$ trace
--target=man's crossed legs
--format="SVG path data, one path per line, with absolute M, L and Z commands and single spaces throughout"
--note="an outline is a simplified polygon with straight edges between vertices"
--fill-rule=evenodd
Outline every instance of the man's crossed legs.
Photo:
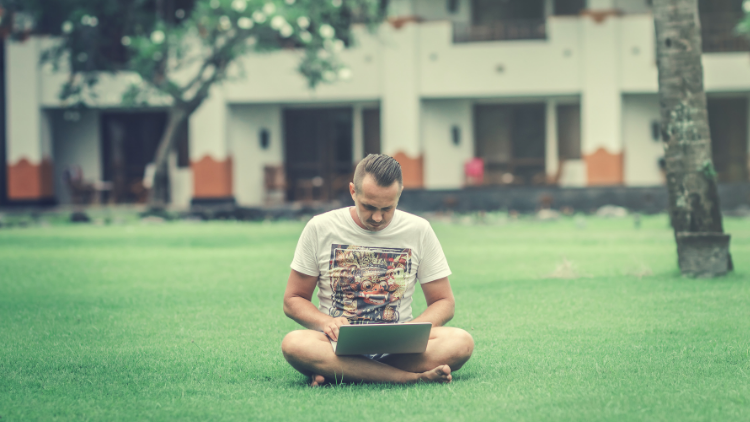
M 475 344 L 470 334 L 461 329 L 450 327 L 434 327 L 431 331 L 426 351 L 421 354 L 388 355 L 380 361 L 374 361 L 362 356 L 336 356 L 326 335 L 318 331 L 308 330 L 293 331 L 286 335 L 282 342 L 282 351 L 286 359 L 295 369 L 311 378 L 311 385 L 316 386 L 329 382 L 411 383 L 420 381 L 433 382 L 450 382 L 452 378 L 451 373 L 461 368 L 470 358 Z

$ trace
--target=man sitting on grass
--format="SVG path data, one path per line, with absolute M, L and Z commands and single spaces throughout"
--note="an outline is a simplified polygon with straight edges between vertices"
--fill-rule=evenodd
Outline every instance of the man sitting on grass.
M 454 315 L 455 301 L 448 278 L 451 273 L 440 244 L 429 223 L 424 219 L 396 209 L 403 188 L 401 168 L 397 161 L 388 156 L 371 154 L 358 164 L 349 189 L 356 206 L 336 210 L 314 217 L 303 230 L 296 249 L 284 297 L 284 313 L 310 330 L 294 331 L 286 335 L 282 343 L 283 356 L 298 371 L 311 377 L 311 386 L 336 381 L 397 383 L 428 382 L 451 382 L 451 372 L 460 369 L 470 358 L 474 345 L 471 335 L 464 330 L 444 326 Z M 337 340 L 340 325 L 356 324 L 409 322 L 432 322 L 432 327 L 426 351 L 421 354 L 358 356 L 336 356 L 328 339 Z M 428 307 L 421 315 L 413 319 L 411 305 L 417 279 L 421 285 Z M 311 298 L 317 285 L 318 289 L 319 307 L 312 305 Z

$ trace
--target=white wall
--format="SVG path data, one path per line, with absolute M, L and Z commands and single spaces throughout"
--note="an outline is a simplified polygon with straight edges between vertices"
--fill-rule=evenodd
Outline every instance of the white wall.
M 185 209 L 189 208 L 193 192 L 193 184 L 192 171 L 190 167 L 184 167 L 182 168 L 177 166 L 177 154 L 172 151 L 168 158 L 170 189 L 170 205 L 175 209 Z
M 625 93 L 658 92 L 658 71 L 656 63 L 654 23 L 652 15 L 635 15 L 633 16 L 626 16 L 620 19 L 619 34 L 618 56 L 620 69 L 619 76 L 620 89 Z
M 6 81 L 6 112 L 7 126 L 6 130 L 7 142 L 7 163 L 16 164 L 20 159 L 25 158 L 34 165 L 38 165 L 44 157 L 44 146 L 42 140 L 42 120 L 39 99 L 40 95 L 39 76 L 39 57 L 41 53 L 39 39 L 32 38 L 23 42 L 5 41 Z
M 610 154 L 619 154 L 622 149 L 620 128 L 621 120 L 621 95 L 618 85 L 620 70 L 618 55 L 620 41 L 619 32 L 621 21 L 614 19 L 608 19 L 600 23 L 588 18 L 582 21 L 583 29 L 584 59 L 582 97 L 582 137 L 581 142 L 583 155 L 591 154 L 603 147 Z
M 418 157 L 423 150 L 420 145 L 420 101 L 418 87 L 420 76 L 420 71 L 418 63 L 419 49 L 417 41 L 420 31 L 420 26 L 412 23 L 406 25 L 399 29 L 384 27 L 381 31 L 385 44 L 383 49 L 382 86 L 381 119 L 381 151 L 386 154 L 395 154 L 400 151 L 412 158 Z
M 746 91 L 750 89 L 750 66 L 747 52 L 741 53 L 712 53 L 704 54 L 702 60 L 704 71 L 704 85 L 707 92 L 721 92 Z
M 259 53 L 246 56 L 239 61 L 245 71 L 246 75 L 241 78 L 238 67 L 233 67 L 230 72 L 234 80 L 223 83 L 223 88 L 228 102 L 234 103 L 334 101 L 357 100 L 362 99 L 375 100 L 379 98 L 382 71 L 381 60 L 382 39 L 377 35 L 372 35 L 363 26 L 357 26 L 352 30 L 355 40 L 355 45 L 339 54 L 340 60 L 352 70 L 351 79 L 330 84 L 322 83 L 313 90 L 309 88 L 307 80 L 296 70 L 303 56 L 303 50 L 286 50 L 269 53 Z
M 65 120 L 65 110 L 49 110 L 45 112 L 49 119 L 52 130 L 52 146 L 54 165 L 54 176 L 55 196 L 60 203 L 67 204 L 71 202 L 69 189 L 64 178 L 64 171 L 68 168 L 75 165 L 80 166 L 86 181 L 97 181 L 102 179 L 102 155 L 100 138 L 99 111 L 88 109 L 75 112 L 79 120 Z
M 557 17 L 548 19 L 548 40 L 497 41 L 453 44 L 452 39 L 452 24 L 448 22 L 427 22 L 419 25 L 418 43 L 419 91 L 423 98 L 450 98 L 576 94 L 581 91 L 582 60 L 580 18 Z
M 264 188 L 264 176 L 263 169 L 264 165 L 281 165 L 283 161 L 283 143 L 281 105 L 232 105 L 229 110 L 228 134 L 230 146 L 233 156 L 233 185 L 235 200 L 242 205 L 255 206 L 263 204 L 265 195 Z M 260 147 L 259 133 L 262 128 L 266 128 L 270 135 L 270 141 L 268 149 L 264 150 Z
M 614 8 L 618 9 L 622 11 L 627 14 L 647 14 L 651 13 L 651 7 L 647 5 L 647 0 L 614 0 Z
M 625 184 L 631 186 L 650 186 L 663 184 L 663 177 L 659 169 L 658 159 L 664 155 L 663 144 L 660 140 L 654 140 L 652 134 L 651 123 L 660 121 L 659 96 L 651 93 L 646 95 L 624 95 L 622 101 L 622 135 L 624 146 L 624 176 Z
M 464 179 L 464 163 L 474 156 L 473 106 L 469 100 L 427 100 L 422 102 L 421 125 L 421 132 L 424 157 L 424 167 L 425 187 L 429 189 L 450 189 L 463 187 Z M 461 138 L 459 146 L 454 144 L 452 138 L 452 128 L 455 124 L 460 128 Z
M 448 20 L 454 22 L 462 22 L 467 23 L 471 22 L 471 0 L 457 0 L 458 6 L 456 13 L 450 13 L 447 8 L 448 4 L 448 0 L 413 0 L 414 14 L 422 19 L 430 21 L 433 20 Z

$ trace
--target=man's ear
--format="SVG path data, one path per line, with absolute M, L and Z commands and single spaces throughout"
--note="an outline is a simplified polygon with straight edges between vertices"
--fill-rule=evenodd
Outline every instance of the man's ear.
M 353 200 L 355 199 L 356 191 L 355 186 L 353 182 L 350 182 L 349 184 L 349 188 L 350 194 Z

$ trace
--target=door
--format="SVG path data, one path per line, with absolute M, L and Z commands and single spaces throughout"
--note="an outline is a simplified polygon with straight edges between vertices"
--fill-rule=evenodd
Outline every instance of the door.
M 154 160 L 157 148 L 166 126 L 167 116 L 166 112 L 139 112 L 133 113 L 114 112 L 103 113 L 101 118 L 102 140 L 103 179 L 113 183 L 112 195 L 115 202 L 124 203 L 144 202 L 146 198 L 146 192 L 143 182 L 146 165 Z
M 285 147 L 285 165 L 288 184 L 287 199 L 294 201 L 302 200 L 306 201 L 317 200 L 327 201 L 335 199 L 346 192 L 353 173 L 352 154 L 352 108 L 312 108 L 310 109 L 288 109 L 284 111 Z
M 530 104 L 476 105 L 474 111 L 476 144 L 476 156 L 483 159 L 485 164 L 485 184 L 542 184 L 546 182 L 545 167 L 545 145 L 546 105 L 541 103 Z
M 380 109 L 365 109 L 361 112 L 363 113 L 363 123 L 364 155 L 366 156 L 370 154 L 381 154 L 381 126 Z
M 748 182 L 748 100 L 744 98 L 726 98 L 724 99 L 708 99 L 707 107 L 708 111 L 713 161 L 720 182 Z

